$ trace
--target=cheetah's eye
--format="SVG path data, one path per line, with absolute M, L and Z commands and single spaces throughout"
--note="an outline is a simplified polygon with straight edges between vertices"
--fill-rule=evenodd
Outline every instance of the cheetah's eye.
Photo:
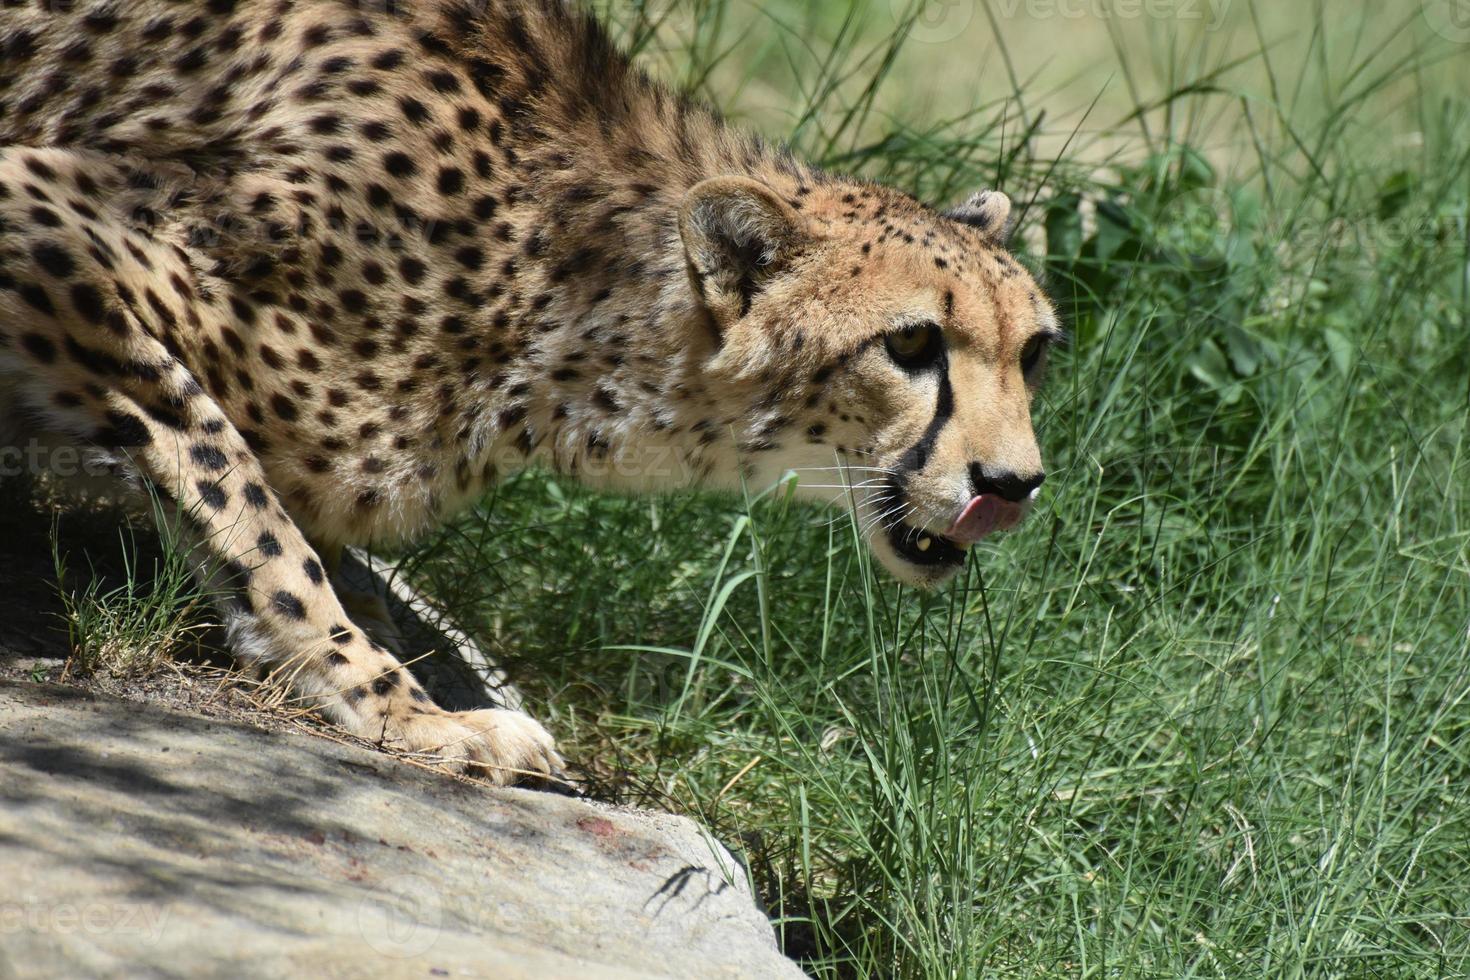
M 1039 334 L 1031 337 L 1023 348 L 1020 357 L 1020 364 L 1024 375 L 1029 378 L 1036 370 L 1040 364 L 1049 343 L 1049 338 Z
M 942 335 L 939 327 L 933 324 L 919 324 L 906 327 L 888 334 L 885 339 L 885 346 L 890 356 L 899 366 L 909 370 L 921 370 L 931 366 L 938 360 L 943 350 Z

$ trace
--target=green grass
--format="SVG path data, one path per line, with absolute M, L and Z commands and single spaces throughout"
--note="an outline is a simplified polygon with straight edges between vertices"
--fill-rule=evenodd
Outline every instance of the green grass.
M 1470 430 L 1470 227 L 1470 109 L 1464 96 L 1470 50 L 1433 33 L 1414 4 L 1382 14 L 1330 3 L 1235 9 L 1222 32 L 1186 32 L 1168 24 L 1060 24 L 1094 63 L 1005 49 L 1007 24 L 991 19 L 986 71 L 1012 86 L 926 101 L 936 65 L 959 65 L 976 51 L 905 42 L 886 5 L 687 2 L 611 8 L 649 66 L 835 168 L 860 171 L 940 202 L 996 182 L 1028 206 L 1020 240 L 1069 316 L 1075 343 L 1057 360 L 1037 418 L 1051 473 L 1042 505 L 1023 531 L 983 549 L 956 587 L 924 596 L 881 579 L 855 540 L 851 522 L 792 505 L 779 486 L 745 500 L 601 498 L 537 474 L 516 480 L 410 559 L 411 573 L 490 639 L 602 795 L 694 814 L 744 852 L 789 950 L 816 976 L 1443 977 L 1470 973 Z M 1048 94 L 1093 85 L 1094 114 L 1063 104 L 1049 117 Z
M 81 556 L 89 564 L 85 574 L 70 574 L 73 559 L 60 536 L 60 516 L 55 519 L 51 530 L 52 556 L 61 607 L 59 614 L 67 632 L 70 653 L 65 672 L 84 676 L 98 674 L 122 678 L 145 677 L 176 658 L 197 651 L 210 622 L 204 616 L 211 595 L 198 584 L 189 554 L 157 500 L 152 500 L 152 511 L 163 534 L 156 554 L 139 548 L 130 524 L 124 524 L 119 533 L 118 567 L 111 576 L 99 570 L 84 551 Z

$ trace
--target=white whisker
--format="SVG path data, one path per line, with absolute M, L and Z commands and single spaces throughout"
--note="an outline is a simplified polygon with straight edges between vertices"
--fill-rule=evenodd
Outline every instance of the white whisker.
M 800 484 L 801 489 L 819 489 L 860 490 L 884 485 L 887 481 L 879 479 L 875 479 L 851 484 Z
M 873 530 L 881 528 L 885 532 L 897 524 L 901 523 L 912 505 L 900 503 L 881 512 L 864 526 L 862 530 L 862 536 L 866 537 Z M 884 524 L 893 515 L 897 515 L 896 519 L 890 523 Z

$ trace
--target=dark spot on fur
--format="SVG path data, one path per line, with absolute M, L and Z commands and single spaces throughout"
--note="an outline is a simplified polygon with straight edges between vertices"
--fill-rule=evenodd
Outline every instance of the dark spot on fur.
M 211 508 L 217 510 L 224 508 L 228 503 L 228 495 L 217 481 L 200 480 L 195 484 L 202 501 Z
M 124 412 L 110 411 L 107 415 L 108 427 L 98 434 L 97 441 L 104 446 L 122 448 L 148 446 L 152 441 L 152 435 L 143 421 L 135 416 Z
M 305 606 L 298 597 L 285 590 L 279 590 L 272 596 L 272 605 L 278 613 L 296 621 L 304 621 L 307 617 Z
M 53 363 L 56 359 L 57 353 L 55 345 L 49 338 L 37 333 L 26 333 L 20 337 L 22 347 L 33 357 L 43 363 Z
M 247 483 L 243 491 L 247 503 L 253 508 L 258 510 L 266 508 L 269 502 L 268 495 L 264 488 L 256 483 Z
M 191 459 L 198 465 L 205 469 L 217 472 L 225 469 L 228 465 L 228 460 L 225 454 L 218 447 L 207 444 L 194 444 L 190 450 Z
M 43 242 L 32 248 L 32 258 L 46 273 L 54 278 L 64 280 L 70 278 L 75 271 L 75 261 L 68 251 L 55 243 Z

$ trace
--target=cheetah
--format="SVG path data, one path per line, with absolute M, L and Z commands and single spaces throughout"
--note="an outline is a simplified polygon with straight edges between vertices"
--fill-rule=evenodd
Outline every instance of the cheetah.
M 73 0 L 0 6 L 0 407 L 12 426 L 94 446 L 133 484 L 171 503 L 218 601 L 236 659 L 285 681 L 294 697 L 351 733 L 505 783 L 562 769 L 552 736 L 528 715 L 507 710 L 447 711 L 344 608 L 332 571 L 344 546 L 404 543 L 442 523 L 503 475 L 535 465 L 610 491 L 730 488 L 838 466 L 851 477 L 847 500 L 879 562 L 901 581 L 932 587 L 954 574 L 979 539 L 1020 522 L 1044 478 L 1030 411 L 1059 320 L 1036 281 L 1005 249 L 1012 202 L 992 190 L 945 211 L 873 182 L 823 172 L 649 79 L 576 6 L 557 0 Z

